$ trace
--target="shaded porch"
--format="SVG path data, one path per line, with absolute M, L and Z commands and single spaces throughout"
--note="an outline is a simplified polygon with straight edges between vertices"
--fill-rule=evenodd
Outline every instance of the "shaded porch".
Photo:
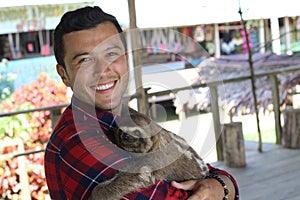
M 249 141 L 245 141 L 247 167 L 243 168 L 230 168 L 225 165 L 223 161 L 213 162 L 213 166 L 228 170 L 236 179 L 239 185 L 242 200 L 264 200 L 268 199 L 285 200 L 298 200 L 300 196 L 300 169 L 299 165 L 300 161 L 300 149 L 290 149 L 284 148 L 280 145 L 268 143 L 263 144 L 264 148 L 262 153 L 257 152 L 257 142 Z

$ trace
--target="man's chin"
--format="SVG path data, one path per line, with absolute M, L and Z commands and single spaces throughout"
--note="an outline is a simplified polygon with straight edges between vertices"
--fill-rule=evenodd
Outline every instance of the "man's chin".
M 120 104 L 121 106 L 121 101 L 117 102 L 113 102 L 103 103 L 96 103 L 95 101 L 95 107 L 98 109 L 108 111 L 114 111 L 118 112 L 118 109 L 119 111 L 121 107 Z

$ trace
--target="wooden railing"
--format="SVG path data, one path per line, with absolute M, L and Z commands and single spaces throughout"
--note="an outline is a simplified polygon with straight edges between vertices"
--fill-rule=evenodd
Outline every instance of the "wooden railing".
M 215 81 L 210 81 L 205 83 L 189 86 L 177 88 L 173 88 L 172 90 L 168 90 L 157 92 L 147 94 L 148 102 L 156 103 L 152 100 L 152 97 L 157 97 L 165 95 L 172 93 L 176 94 L 175 93 L 179 91 L 184 90 L 194 89 L 202 87 L 209 87 L 211 96 L 211 101 L 212 111 L 214 123 L 215 132 L 219 133 L 221 130 L 219 109 L 218 100 L 218 92 L 217 87 L 222 84 L 244 81 L 244 80 L 248 80 L 252 77 L 249 75 L 243 75 L 237 77 Z M 279 144 L 281 143 L 281 138 L 282 130 L 281 132 L 280 111 L 279 99 L 278 82 L 277 75 L 281 73 L 289 73 L 300 70 L 300 65 L 293 65 L 293 66 L 271 69 L 273 70 L 262 70 L 255 72 L 255 78 L 259 78 L 264 76 L 268 76 L 271 84 L 273 101 L 274 109 L 274 115 L 276 134 L 276 143 Z M 52 127 L 54 127 L 61 113 L 61 109 L 67 106 L 69 104 L 63 104 L 59 105 L 55 105 L 37 108 L 25 110 L 16 111 L 4 113 L 0 113 L 0 117 L 6 117 L 26 113 L 49 110 L 51 113 Z M 139 94 L 132 94 L 134 95 L 124 97 L 132 99 L 135 98 L 139 99 Z
M 195 85 L 178 88 L 175 88 L 171 90 L 162 91 L 150 94 L 148 94 L 149 100 L 153 96 L 159 96 L 166 95 L 171 93 L 175 93 L 181 90 L 185 90 L 194 89 L 202 87 L 209 87 L 210 91 L 211 99 L 211 104 L 214 126 L 215 133 L 217 144 L 217 154 L 218 160 L 223 160 L 223 150 L 221 138 L 221 128 L 219 108 L 218 101 L 218 86 L 223 84 L 243 81 L 252 79 L 249 72 L 249 75 L 243 75 L 231 78 L 215 81 L 209 81 L 205 83 L 201 84 L 195 84 Z M 278 80 L 277 75 L 283 73 L 289 73 L 294 72 L 300 70 L 300 64 L 298 65 L 289 66 L 287 67 L 277 68 L 270 70 L 258 70 L 254 72 L 255 78 L 260 78 L 266 76 L 270 77 L 269 78 L 272 90 L 272 96 L 274 116 L 276 136 L 276 144 L 281 144 L 282 133 L 281 120 L 281 116 L 280 118 L 281 113 L 280 108 L 279 97 Z

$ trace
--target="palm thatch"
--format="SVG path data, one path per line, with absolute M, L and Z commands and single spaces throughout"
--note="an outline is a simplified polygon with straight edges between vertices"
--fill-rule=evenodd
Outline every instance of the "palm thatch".
M 250 79 L 238 81 L 239 82 L 228 82 L 228 80 L 250 76 L 248 59 L 247 55 L 233 55 L 229 56 L 223 56 L 218 59 L 207 59 L 198 66 L 199 78 L 192 83 L 195 85 L 202 83 L 214 82 L 218 80 L 222 82 L 218 87 L 220 102 L 226 103 L 227 109 L 233 114 L 249 114 L 255 112 Z M 255 74 L 262 73 L 271 73 L 275 70 L 295 65 L 300 65 L 300 52 L 289 55 L 278 55 L 271 53 L 258 54 L 253 54 L 253 65 Z M 277 75 L 278 81 L 279 96 L 280 106 L 291 106 L 290 94 L 294 92 L 296 85 L 300 84 L 300 70 L 290 73 L 281 73 Z M 255 78 L 255 84 L 258 107 L 259 111 L 272 111 L 273 107 L 271 85 L 268 76 Z M 189 109 L 197 107 L 197 110 L 204 110 L 209 111 L 211 106 L 210 103 L 210 91 L 206 88 L 194 89 L 187 101 L 185 103 Z M 181 105 L 175 99 L 175 104 L 178 113 L 183 106 Z

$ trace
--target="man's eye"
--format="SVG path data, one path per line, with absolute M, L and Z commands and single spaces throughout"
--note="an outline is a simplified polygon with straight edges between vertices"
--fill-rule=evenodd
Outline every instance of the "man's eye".
M 86 57 L 88 58 L 83 58 L 78 62 L 81 63 L 92 61 L 92 58 L 90 58 Z
M 117 52 L 108 52 L 107 55 L 109 57 L 115 57 L 119 56 L 119 53 Z
M 105 56 L 105 60 L 108 62 L 113 62 L 119 58 L 120 56 L 120 54 L 118 52 L 114 51 L 110 52 L 108 52 Z

